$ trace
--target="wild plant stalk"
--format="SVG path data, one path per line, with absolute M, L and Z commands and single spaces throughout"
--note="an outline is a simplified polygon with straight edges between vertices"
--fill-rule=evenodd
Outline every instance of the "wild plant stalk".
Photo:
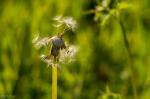
M 127 37 L 126 31 L 123 23 L 120 18 L 119 16 L 118 18 L 119 11 L 118 9 L 115 9 L 118 13 L 115 13 L 115 17 L 114 18 L 118 21 L 122 31 L 123 35 L 123 39 L 125 47 L 127 52 L 128 58 L 128 63 L 129 61 L 128 67 L 131 77 L 132 88 L 134 96 L 133 95 L 134 99 L 138 99 L 137 91 L 137 87 L 135 79 L 134 70 L 133 65 L 134 67 L 133 60 L 133 59 L 131 55 L 131 52 L 129 44 Z M 102 0 L 102 5 L 99 5 L 96 7 L 100 9 L 97 9 L 91 10 L 85 13 L 86 14 L 90 14 L 95 13 L 96 18 L 98 14 L 99 16 L 99 13 L 103 13 L 103 11 L 108 10 L 106 8 L 110 9 L 109 6 L 109 2 L 106 1 L 108 0 Z M 117 8 L 121 9 L 123 7 L 119 7 L 119 5 L 115 8 Z M 113 16 L 113 14 L 108 11 L 108 14 L 112 14 Z M 103 8 L 104 9 L 101 9 L 99 8 Z M 99 17 L 100 19 L 102 18 L 100 17 Z M 107 6 L 106 4 L 107 2 Z M 96 19 L 98 19 L 97 17 Z
M 54 63 L 52 67 L 52 99 L 57 99 L 57 67 L 55 63 Z
M 133 59 L 132 58 L 130 49 L 129 44 L 127 37 L 126 31 L 123 23 L 120 18 L 119 20 L 118 20 L 123 34 L 123 38 L 125 46 L 128 56 L 128 62 L 129 60 L 128 68 L 131 75 L 131 80 L 133 93 L 134 95 L 134 99 L 138 99 L 137 92 L 136 86 L 137 87 L 135 80 L 136 82 L 135 78 L 133 64 Z

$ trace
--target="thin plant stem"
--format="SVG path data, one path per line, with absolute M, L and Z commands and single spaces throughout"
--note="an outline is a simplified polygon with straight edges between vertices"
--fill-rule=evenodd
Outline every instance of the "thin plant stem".
M 55 63 L 54 63 L 52 67 L 52 99 L 57 99 L 57 67 Z
M 65 31 L 66 33 L 69 29 L 68 27 L 67 29 L 66 25 L 62 33 L 57 35 L 61 37 L 65 34 Z
M 131 54 L 131 53 L 128 40 L 127 37 L 125 28 L 123 22 L 122 23 L 121 19 L 119 19 L 119 23 L 123 34 L 123 38 L 125 46 L 128 56 L 128 62 L 129 60 L 128 68 L 131 75 L 131 80 L 133 93 L 134 95 L 134 99 L 138 99 L 136 85 L 137 87 L 134 74 L 133 61 Z

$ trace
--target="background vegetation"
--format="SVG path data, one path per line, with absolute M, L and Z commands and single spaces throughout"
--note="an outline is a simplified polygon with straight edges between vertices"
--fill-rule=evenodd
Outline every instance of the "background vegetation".
M 132 90 L 135 87 L 139 99 L 150 99 L 150 74 L 149 76 L 150 68 L 150 30 L 150 7 L 149 9 L 150 0 L 0 0 L 0 99 L 2 98 L 33 99 L 51 99 L 51 68 L 47 68 L 47 65 L 39 59 L 39 55 L 40 51 L 38 51 L 33 47 L 32 42 L 33 37 L 38 31 L 42 37 L 47 36 L 51 36 L 59 31 L 55 29 L 54 30 L 52 18 L 57 15 L 72 16 L 78 21 L 78 30 L 74 33 L 68 33 L 65 35 L 65 39 L 72 44 L 79 46 L 79 51 L 77 55 L 77 61 L 70 64 L 61 65 L 61 69 L 58 72 L 58 99 L 134 99 L 134 94 Z M 93 9 L 100 5 L 105 5 L 104 1 L 108 4 L 108 9 L 115 9 L 117 4 L 122 1 L 130 5 L 122 5 L 119 15 L 116 14 L 122 21 L 127 37 L 128 45 L 126 46 L 122 29 L 118 21 L 114 17 L 113 15 L 109 15 L 108 10 L 100 12 Z M 130 49 L 130 55 L 128 55 L 127 47 Z

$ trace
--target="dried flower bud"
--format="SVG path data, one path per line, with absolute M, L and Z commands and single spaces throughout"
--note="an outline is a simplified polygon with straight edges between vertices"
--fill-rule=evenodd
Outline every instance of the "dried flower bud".
M 55 36 L 51 38 L 53 46 L 56 47 L 61 48 L 65 48 L 65 44 L 63 38 L 56 36 Z
M 54 55 L 52 56 L 57 57 L 59 54 L 60 49 L 62 49 L 66 48 L 64 41 L 61 37 L 55 36 L 51 38 L 52 42 L 52 44 L 51 55 Z

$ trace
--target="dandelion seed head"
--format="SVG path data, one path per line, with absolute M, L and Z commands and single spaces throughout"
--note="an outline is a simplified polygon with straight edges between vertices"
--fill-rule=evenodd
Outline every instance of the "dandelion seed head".
M 42 46 L 46 47 L 50 49 L 50 52 L 46 55 L 41 55 L 40 57 L 42 61 L 48 64 L 48 66 L 53 66 L 53 64 L 57 64 L 60 68 L 59 63 L 63 63 L 75 61 L 75 57 L 78 50 L 79 49 L 75 46 L 72 46 L 72 45 L 68 47 L 66 47 L 66 44 L 63 38 L 64 33 L 69 30 L 75 31 L 76 27 L 77 27 L 77 23 L 76 22 L 72 17 L 67 17 L 57 16 L 52 19 L 56 21 L 56 24 L 53 25 L 57 28 L 58 28 L 62 26 L 63 26 L 64 30 L 62 31 L 60 35 L 54 36 L 50 38 L 51 37 L 48 37 L 40 38 L 39 34 L 35 36 L 35 37 L 32 42 L 36 48 L 41 48 Z

